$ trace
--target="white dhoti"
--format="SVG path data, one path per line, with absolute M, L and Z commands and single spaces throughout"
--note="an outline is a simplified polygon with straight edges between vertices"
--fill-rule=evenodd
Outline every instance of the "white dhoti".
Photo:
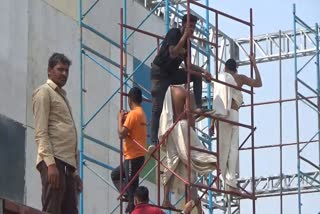
M 238 165 L 239 161 L 239 126 L 224 122 L 219 121 L 219 165 L 221 172 L 222 177 L 226 184 L 232 187 L 237 188 L 237 178 L 239 173 L 239 169 Z M 214 83 L 214 90 L 213 107 L 215 110 L 214 116 L 223 118 L 231 121 L 238 122 L 239 118 L 238 111 L 231 109 L 232 101 L 234 101 L 239 107 L 243 101 L 243 97 L 241 91 L 231 87 L 218 83 Z M 225 82 L 236 86 L 237 84 L 235 80 L 231 74 L 225 72 L 221 72 L 218 77 L 218 79 Z
M 161 148 L 167 156 L 167 166 L 176 173 L 183 178 L 187 180 L 188 174 L 187 168 L 188 160 L 188 124 L 187 120 L 180 120 L 176 125 L 168 136 Z M 191 150 L 190 158 L 191 166 L 191 182 L 196 182 L 197 173 L 201 175 L 209 173 L 215 169 L 216 158 L 214 155 L 193 150 Z M 166 132 L 172 127 L 173 123 L 173 117 L 171 92 L 171 88 L 169 87 L 166 93 L 164 101 L 162 113 L 160 119 L 159 136 L 160 141 Z M 201 149 L 206 149 L 202 144 L 199 139 L 195 131 L 191 127 L 190 132 L 190 142 L 191 146 Z M 173 191 L 174 189 L 179 193 L 184 193 L 185 189 L 185 184 L 178 178 L 174 175 L 172 182 Z M 163 176 L 163 183 L 166 184 L 173 174 L 165 168 Z
M 219 164 L 222 176 L 226 184 L 232 187 L 237 188 L 238 169 L 239 157 L 239 126 L 219 121 Z M 231 109 L 228 115 L 225 119 L 236 122 L 238 122 L 239 118 L 238 111 Z

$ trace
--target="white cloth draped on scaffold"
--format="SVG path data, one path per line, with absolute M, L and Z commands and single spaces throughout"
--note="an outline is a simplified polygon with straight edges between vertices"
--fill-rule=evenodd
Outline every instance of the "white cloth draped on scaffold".
M 212 88 L 213 88 L 213 100 L 212 107 L 214 111 L 213 115 L 217 117 L 219 117 L 223 118 L 227 117 L 231 108 L 232 100 L 234 100 L 238 106 L 242 106 L 241 105 L 243 101 L 243 96 L 240 90 L 236 89 L 220 83 L 215 82 Z M 230 73 L 224 72 L 220 72 L 218 76 L 218 80 L 237 86 L 237 84 L 234 78 Z
M 163 144 L 161 148 L 163 152 L 167 155 L 167 166 L 187 181 L 188 174 L 187 169 L 188 159 L 188 155 L 187 146 L 188 142 L 187 138 L 188 134 L 188 123 L 185 119 L 179 121 L 173 129 Z M 201 175 L 207 174 L 215 169 L 216 158 L 214 155 L 198 151 L 191 150 L 191 182 L 195 182 L 197 173 Z M 163 108 L 160 119 L 159 134 L 159 140 L 161 141 L 163 137 L 166 133 L 172 126 L 174 124 L 173 119 L 173 111 L 172 104 L 171 87 L 169 87 L 166 93 L 164 101 Z M 200 141 L 195 131 L 191 127 L 190 132 L 190 140 L 191 146 L 201 149 L 206 149 Z M 185 186 L 183 182 L 178 178 L 174 175 L 173 186 L 172 184 L 173 190 L 180 194 L 184 194 Z M 165 169 L 162 177 L 164 185 L 166 184 L 169 179 L 173 174 L 169 170 Z
M 219 124 L 219 143 L 220 147 L 219 156 L 219 162 L 221 171 L 221 175 L 223 179 L 228 185 L 232 187 L 237 188 L 237 178 L 239 174 L 239 149 L 238 151 L 239 143 L 239 126 L 224 122 L 220 121 Z M 232 100 L 234 100 L 237 106 L 241 106 L 243 100 L 243 96 L 240 90 L 225 85 L 220 83 L 214 83 L 213 90 L 213 101 L 212 105 L 214 110 L 214 116 L 223 118 L 231 121 L 238 122 L 239 120 L 239 114 L 237 110 L 231 109 Z M 229 73 L 225 72 L 220 72 L 217 78 L 221 81 L 237 86 L 237 84 L 233 76 Z

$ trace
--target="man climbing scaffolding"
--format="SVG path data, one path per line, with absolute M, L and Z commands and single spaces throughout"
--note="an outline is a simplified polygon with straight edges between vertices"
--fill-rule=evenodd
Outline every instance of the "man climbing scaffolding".
M 127 183 L 129 183 L 144 163 L 145 157 L 146 152 L 135 143 L 139 143 L 142 147 L 146 147 L 147 136 L 147 132 L 146 117 L 144 112 L 141 106 L 142 98 L 142 93 L 140 89 L 134 86 L 129 92 L 128 96 L 129 98 L 129 105 L 131 110 L 126 116 L 123 110 L 120 111 L 118 117 L 118 134 L 120 139 L 124 139 L 123 146 L 124 164 L 123 171 L 124 179 L 122 183 L 123 188 Z M 134 193 L 138 186 L 139 182 L 139 175 L 129 187 L 127 192 L 128 196 L 128 205 L 126 211 L 127 213 L 131 213 L 134 208 Z M 113 182 L 116 188 L 120 191 L 120 165 L 112 171 L 111 176 Z
M 239 154 L 239 126 L 220 121 L 219 124 L 219 142 L 220 147 L 219 154 L 219 166 L 221 170 L 221 174 L 225 184 L 226 189 L 236 192 L 239 192 L 237 185 L 238 170 Z M 235 122 L 239 122 L 239 115 L 238 111 L 243 101 L 243 97 L 241 91 L 235 88 L 218 83 L 215 83 L 214 88 L 214 93 L 213 104 L 215 111 L 214 115 Z M 237 62 L 233 59 L 226 60 L 224 71 L 219 74 L 218 79 L 241 88 L 244 84 L 251 87 L 261 87 L 262 83 L 260 75 L 254 56 L 249 56 L 250 60 L 253 66 L 255 73 L 255 78 L 250 78 L 237 72 Z M 215 120 L 212 120 L 210 131 L 213 135 L 214 129 Z
M 152 63 L 151 70 L 151 84 L 152 106 L 151 133 L 151 140 L 153 145 L 158 144 L 158 138 L 159 120 L 162 110 L 163 101 L 167 90 L 170 85 L 183 84 L 187 83 L 187 74 L 186 69 L 179 67 L 184 60 L 185 65 L 187 65 L 187 53 L 191 54 L 191 49 L 187 51 L 189 42 L 190 49 L 191 45 L 190 38 L 194 32 L 198 18 L 190 13 L 190 19 L 189 26 L 187 26 L 187 15 L 184 15 L 182 19 L 182 24 L 181 28 L 171 28 L 166 35 L 159 52 Z M 195 112 L 201 113 L 203 111 L 201 107 L 202 105 L 201 99 L 202 91 L 202 80 L 201 76 L 195 75 L 191 75 L 191 80 L 193 83 L 193 87 L 196 106 Z M 211 77 L 210 73 L 203 69 L 195 65 L 191 64 L 191 70 L 201 73 L 209 80 Z

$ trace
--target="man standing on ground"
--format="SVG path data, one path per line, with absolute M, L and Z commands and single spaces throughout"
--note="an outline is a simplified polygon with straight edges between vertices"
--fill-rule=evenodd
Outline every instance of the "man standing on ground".
M 70 105 L 66 97 L 66 93 L 62 88 L 67 82 L 71 62 L 67 57 L 60 53 L 55 53 L 49 58 L 48 67 L 48 81 L 35 90 L 33 94 L 33 112 L 35 120 L 35 140 L 38 146 L 37 164 L 37 168 L 40 172 L 42 184 L 42 199 L 43 211 L 53 214 L 78 214 L 77 201 L 77 195 L 82 189 L 82 183 L 77 172 L 78 162 L 77 139 L 77 133 L 72 114 Z
M 131 111 L 125 116 L 125 112 L 121 110 L 118 116 L 118 134 L 120 139 L 124 139 L 123 145 L 123 149 L 124 159 L 123 176 L 125 179 L 122 183 L 123 188 L 132 179 L 143 164 L 145 159 L 146 152 L 136 144 L 138 143 L 144 148 L 146 148 L 147 136 L 147 126 L 146 117 L 141 105 L 142 99 L 142 93 L 140 89 L 134 86 L 129 92 L 129 104 Z M 128 195 L 128 206 L 126 212 L 131 213 L 134 208 L 134 193 L 139 184 L 139 177 L 137 177 L 130 186 L 127 191 Z M 117 189 L 120 190 L 120 165 L 112 171 L 111 176 L 113 182 Z
M 187 50 L 188 44 L 191 48 L 191 41 L 188 39 L 193 35 L 198 18 L 190 13 L 190 25 L 187 27 L 187 15 L 184 15 L 182 19 L 182 28 L 171 28 L 166 35 L 159 52 L 152 63 L 151 70 L 151 84 L 152 106 L 151 135 L 152 144 L 156 145 L 158 142 L 159 119 L 162 111 L 163 101 L 167 90 L 170 85 L 187 84 L 187 74 L 186 69 L 180 67 L 183 60 L 187 66 L 187 52 L 188 50 L 191 56 L 191 49 Z M 201 108 L 202 102 L 201 103 L 202 89 L 202 77 L 195 75 L 191 75 L 191 80 L 193 83 L 196 107 L 197 107 L 196 112 L 201 112 Z M 211 75 L 205 70 L 195 65 L 191 65 L 191 70 L 193 70 L 205 74 L 206 78 L 210 79 Z

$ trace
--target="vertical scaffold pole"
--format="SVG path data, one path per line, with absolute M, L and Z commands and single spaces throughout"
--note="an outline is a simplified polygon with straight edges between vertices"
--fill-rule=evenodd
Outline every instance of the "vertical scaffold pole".
M 165 32 L 168 32 L 169 30 L 169 21 L 170 23 L 169 16 L 169 0 L 165 0 Z
M 123 76 L 124 74 L 126 78 L 127 76 L 127 28 L 122 28 L 123 32 L 122 41 L 123 39 L 123 50 L 122 55 L 125 54 L 124 60 L 123 67 Z M 127 0 L 123 0 L 123 24 L 127 25 Z M 124 108 L 126 111 L 128 107 L 127 104 L 129 102 L 124 102 Z M 125 84 L 124 87 L 124 92 L 127 93 L 127 84 Z M 125 97 L 125 100 L 127 100 L 127 97 Z
M 298 101 L 298 84 L 297 77 L 298 73 L 297 62 L 297 51 L 296 28 L 296 8 L 294 3 L 293 5 L 293 21 L 294 27 L 293 25 L 294 33 L 294 62 L 295 82 L 295 95 L 296 101 L 295 99 L 296 115 L 296 131 L 297 151 L 297 163 L 298 183 L 298 213 L 301 214 L 301 205 L 302 207 L 301 200 L 301 183 L 300 164 L 300 148 L 299 129 L 299 113 L 298 106 L 299 108 Z
M 282 41 L 281 37 L 282 33 L 283 32 L 279 31 L 279 45 L 280 49 L 279 54 L 279 123 L 280 131 L 279 129 L 280 148 L 280 190 L 280 214 L 284 213 L 283 212 L 283 181 L 282 183 L 283 177 L 283 158 L 282 160 L 283 153 L 283 149 L 282 142 L 283 144 L 282 135 L 282 58 L 281 60 L 282 54 Z
M 169 0 L 165 0 L 165 32 L 167 33 L 169 30 L 170 26 L 169 21 L 170 23 L 169 10 Z M 160 162 L 158 162 L 158 168 L 157 166 L 158 176 L 158 183 L 160 183 Z M 160 199 L 158 196 L 158 202 L 160 206 Z M 169 193 L 169 199 L 171 199 L 171 193 Z M 160 151 L 159 149 L 158 156 L 159 158 L 160 156 Z M 157 41 L 158 43 L 158 48 L 159 46 L 159 40 Z M 169 214 L 171 214 L 171 211 L 168 211 Z M 159 193 L 158 194 L 159 196 Z
M 123 8 L 121 8 L 120 11 L 120 110 L 123 110 L 123 50 L 124 52 L 123 43 Z M 120 143 L 120 192 L 122 192 L 123 188 L 123 182 L 122 184 L 123 178 L 123 142 L 121 138 Z M 123 212 L 122 200 L 120 197 L 120 213 L 122 214 Z
M 315 25 L 315 29 L 316 51 L 316 63 L 317 87 L 317 97 L 318 111 L 319 113 L 320 111 L 320 71 L 319 62 L 320 58 L 319 53 L 319 27 L 317 22 Z M 320 134 L 318 131 L 318 144 L 319 148 L 318 150 L 319 154 L 318 161 L 319 161 L 318 166 L 320 166 Z M 320 130 L 320 114 L 318 113 L 318 130 Z
M 210 10 L 206 9 L 206 38 L 209 42 L 210 38 L 210 30 L 209 32 L 210 26 L 210 20 L 209 11 Z M 206 42 L 207 65 L 207 69 L 211 74 L 210 53 L 210 44 Z M 207 83 L 207 97 L 208 109 L 210 109 L 212 108 L 211 103 L 211 83 Z M 213 204 L 212 197 L 213 199 L 213 194 L 211 190 L 210 189 L 208 194 L 209 196 L 209 214 L 213 214 Z M 211 152 L 212 150 L 211 140 L 209 138 L 208 147 Z M 212 180 L 212 174 L 209 174 L 208 183 L 211 184 Z M 210 127 L 211 123 L 211 118 L 209 118 L 208 121 L 208 127 Z M 206 0 L 206 6 L 209 7 L 209 0 Z
M 220 163 L 219 159 L 220 155 L 220 144 L 219 140 L 220 136 L 219 123 L 219 121 L 216 121 L 216 127 L 217 131 L 216 142 L 217 160 L 217 178 L 218 176 L 217 183 L 217 188 L 220 189 L 220 181 L 219 177 L 220 171 Z M 219 61 L 218 56 L 218 38 L 219 34 L 218 29 L 218 14 L 219 13 L 215 12 L 215 44 L 216 42 L 215 53 L 216 56 L 215 61 L 215 71 L 216 75 L 215 78 L 218 79 L 218 65 Z
M 83 67 L 82 48 L 83 37 L 82 24 L 82 0 L 78 0 L 78 21 L 79 25 L 80 35 L 79 41 L 80 41 L 79 47 L 79 51 L 80 81 L 80 138 L 79 165 L 80 170 L 79 171 L 80 177 L 83 183 L 84 180 L 83 167 L 83 152 L 84 144 L 83 146 L 84 141 L 83 136 Z M 80 193 L 79 202 L 79 210 L 80 214 L 83 214 L 83 192 Z
M 157 155 L 159 158 L 160 159 L 156 161 L 158 162 L 157 165 L 157 203 L 159 207 L 160 205 L 160 179 L 161 181 L 160 176 L 160 160 L 161 162 L 160 155 L 160 150 L 158 150 L 157 153 L 159 155 Z M 159 53 L 160 49 L 160 41 L 158 37 L 157 39 L 157 54 Z
M 190 133 L 191 114 L 190 111 L 190 79 L 191 59 L 191 50 L 190 37 L 188 37 L 187 40 L 187 86 L 187 97 L 186 108 L 188 123 L 188 127 L 187 138 L 188 144 L 187 148 L 188 158 L 188 167 L 187 165 L 188 172 L 188 176 L 187 180 L 188 182 L 187 189 L 186 202 L 190 200 L 191 198 L 190 184 L 191 180 L 191 155 Z M 187 0 L 187 27 L 191 26 L 190 25 L 190 0 Z
M 252 150 L 251 148 L 252 154 L 252 194 L 254 198 L 255 196 L 255 155 L 254 130 L 253 126 L 254 128 L 254 96 L 253 87 L 251 87 L 251 144 Z M 250 10 L 250 55 L 252 55 L 254 54 L 253 49 L 253 11 L 251 7 Z M 255 199 L 252 199 L 252 204 L 253 214 L 257 213 L 256 212 L 256 208 Z M 250 73 L 252 79 L 253 77 L 253 67 L 251 62 L 250 67 Z

